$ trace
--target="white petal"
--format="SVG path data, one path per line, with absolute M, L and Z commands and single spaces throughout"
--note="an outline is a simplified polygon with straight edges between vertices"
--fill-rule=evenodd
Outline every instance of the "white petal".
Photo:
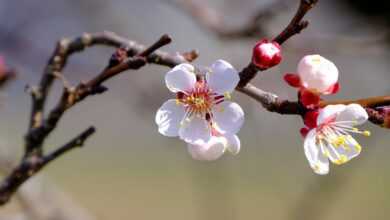
M 357 123 L 358 124 L 362 124 L 368 120 L 368 115 L 364 108 L 361 105 L 357 104 L 348 104 L 345 109 L 337 116 L 336 120 L 339 121 L 353 121 Z
M 213 115 L 212 120 L 215 123 L 218 130 L 219 131 L 224 134 L 227 132 L 233 134 L 234 134 L 238 133 L 244 122 L 244 113 L 241 107 L 236 103 L 228 101 L 224 101 L 216 106 L 212 110 Z
M 206 74 L 206 79 L 210 89 L 214 92 L 218 93 L 219 94 L 223 94 L 227 92 L 232 92 L 235 88 L 237 85 L 239 81 L 239 76 L 237 70 L 235 70 L 233 66 L 227 62 L 223 60 L 218 60 L 212 64 L 210 68 L 211 70 L 212 71 Z
M 161 134 L 166 136 L 173 137 L 178 136 L 178 132 L 180 127 L 180 123 L 183 118 L 185 114 L 185 110 L 183 106 L 184 105 L 178 105 L 174 99 L 169 99 L 171 100 L 166 101 L 158 110 L 155 117 L 155 121 L 158 126 L 158 129 Z
M 359 155 L 361 151 L 361 147 L 357 142 L 352 136 L 341 136 L 345 138 L 345 145 L 338 145 L 327 143 L 326 148 L 328 152 L 329 159 L 334 163 L 338 165 L 344 164 L 345 163 L 349 161 L 353 158 Z
M 240 145 L 240 140 L 237 135 L 225 134 L 226 143 L 226 147 L 228 151 L 234 155 L 238 154 L 240 152 L 240 148 L 241 144 Z
M 346 105 L 339 104 L 337 105 L 329 105 L 320 110 L 317 120 L 317 125 L 319 125 L 325 122 L 331 117 L 335 117 L 336 120 L 336 118 L 340 112 L 344 111 L 346 107 Z
M 310 166 L 316 174 L 323 175 L 328 174 L 329 170 L 329 162 L 328 160 L 323 153 L 319 146 L 316 145 L 316 130 L 312 129 L 307 135 L 304 141 L 304 149 L 305 155 L 310 165 Z
M 301 59 L 298 65 L 297 71 L 304 87 L 311 89 L 317 90 L 319 92 L 324 93 L 333 85 L 338 82 L 338 70 L 334 63 L 319 55 L 307 55 Z
M 225 138 L 218 137 L 212 137 L 207 143 L 203 144 L 188 144 L 187 147 L 189 152 L 193 159 L 210 161 L 215 160 L 222 156 L 224 154 L 226 147 L 225 148 L 226 142 Z
M 187 118 L 182 121 L 181 126 L 179 130 L 179 135 L 181 139 L 188 143 L 195 144 L 195 143 L 199 144 L 203 144 L 206 143 L 210 140 L 211 134 L 211 129 L 209 123 L 203 118 L 199 116 L 195 115 L 190 118 Z
M 176 66 L 166 74 L 165 79 L 166 85 L 169 90 L 173 92 L 177 92 L 181 91 L 184 92 L 192 90 L 194 88 L 196 81 L 196 76 L 194 72 L 194 68 L 192 65 L 185 63 Z

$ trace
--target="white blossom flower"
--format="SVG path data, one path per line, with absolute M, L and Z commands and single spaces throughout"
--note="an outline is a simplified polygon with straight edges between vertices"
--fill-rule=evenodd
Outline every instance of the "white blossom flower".
M 231 154 L 235 155 L 239 153 L 240 149 L 240 141 L 237 135 L 226 134 L 222 136 L 212 136 L 207 143 L 195 144 L 188 144 L 187 147 L 189 152 L 193 159 L 200 160 L 205 160 L 209 161 L 218 159 L 219 157 L 223 155 L 227 149 Z
M 341 105 L 329 105 L 320 110 L 317 120 L 317 127 L 310 130 L 304 140 L 304 151 L 311 167 L 316 174 L 324 175 L 329 172 L 329 160 L 337 165 L 343 164 L 355 157 L 358 156 L 361 151 L 361 146 L 349 133 L 353 133 L 361 134 L 365 136 L 370 136 L 370 131 L 362 131 L 355 127 L 354 126 L 362 124 L 367 121 L 368 117 L 367 113 L 364 108 L 357 104 Z
M 236 103 L 229 101 L 231 92 L 235 89 L 239 81 L 238 72 L 227 62 L 223 60 L 217 60 L 207 70 L 203 75 L 196 75 L 196 68 L 190 64 L 182 64 L 178 65 L 168 72 L 165 77 L 165 81 L 167 86 L 170 91 L 176 94 L 176 99 L 171 99 L 164 103 L 157 112 L 155 120 L 160 134 L 171 137 L 178 137 L 186 142 L 190 144 L 204 147 L 202 151 L 210 151 L 205 149 L 214 149 L 214 146 L 219 144 L 221 138 L 230 139 L 224 136 L 237 134 L 241 127 L 244 121 L 244 113 L 241 107 Z M 227 144 L 222 144 L 225 148 L 229 145 Z
M 319 55 L 307 55 L 301 59 L 298 65 L 297 70 L 300 80 L 301 86 L 306 89 L 322 94 L 327 94 L 334 93 L 335 85 L 337 88 L 338 75 L 339 73 L 337 68 L 334 63 L 327 59 Z

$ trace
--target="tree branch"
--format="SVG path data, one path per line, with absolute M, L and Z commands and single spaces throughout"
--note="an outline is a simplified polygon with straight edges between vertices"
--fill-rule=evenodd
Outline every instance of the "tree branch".
M 85 33 L 82 36 L 72 40 L 65 38 L 58 42 L 56 48 L 51 56 L 45 69 L 39 85 L 30 89 L 32 97 L 32 104 L 30 120 L 28 131 L 25 140 L 25 157 L 33 154 L 42 155 L 41 146 L 43 142 L 39 136 L 34 135 L 34 130 L 42 126 L 42 124 L 44 117 L 44 109 L 47 96 L 50 89 L 57 75 L 60 75 L 69 57 L 74 53 L 82 51 L 86 48 L 96 45 L 103 45 L 115 47 L 118 47 L 122 45 L 128 45 L 132 43 L 110 32 L 104 32 L 100 33 L 91 34 Z
M 29 130 L 26 136 L 26 141 L 25 154 L 20 164 L 5 178 L 0 186 L 0 205 L 5 204 L 16 190 L 27 180 L 47 164 L 77 146 L 81 146 L 86 138 L 90 136 L 96 130 L 92 127 L 90 128 L 64 146 L 59 148 L 50 154 L 44 155 L 42 149 L 43 142 L 50 133 L 55 129 L 58 122 L 68 109 L 88 96 L 98 94 L 107 91 L 107 88 L 102 85 L 107 80 L 129 69 L 139 69 L 147 63 L 151 62 L 163 65 L 172 66 L 184 62 L 190 62 L 198 56 L 196 51 L 180 54 L 170 54 L 157 50 L 161 47 L 171 42 L 171 38 L 167 35 L 164 35 L 157 41 L 148 48 L 135 42 L 127 40 L 110 32 L 104 32 L 93 34 L 85 34 L 81 37 L 70 40 L 62 40 L 58 45 L 43 75 L 39 89 L 34 88 L 32 92 L 33 100 L 32 115 L 40 115 L 39 122 L 32 118 L 35 124 Z M 112 56 L 107 66 L 100 74 L 88 81 L 79 83 L 76 87 L 65 86 L 61 97 L 57 105 L 51 110 L 46 118 L 43 118 L 44 104 L 50 90 L 49 89 L 56 78 L 63 79 L 61 72 L 65 66 L 67 58 L 76 51 L 80 51 L 89 46 L 99 44 L 107 45 L 117 47 L 123 52 L 124 47 L 125 54 L 118 56 L 118 51 Z
M 20 163 L 2 182 L 0 186 L 0 205 L 3 205 L 8 202 L 10 198 L 21 185 L 32 176 L 34 175 L 52 161 L 70 150 L 76 147 L 82 147 L 86 139 L 92 135 L 95 131 L 95 127 L 90 127 L 84 131 L 77 136 L 66 144 L 48 155 L 43 157 L 37 156 L 30 157 Z
M 355 103 L 359 104 L 364 107 L 371 108 L 381 107 L 386 106 L 390 106 L 390 96 L 379 96 L 375 97 L 371 97 L 362 99 L 341 100 L 331 101 L 322 101 L 320 104 L 321 107 L 332 104 L 332 105 L 339 104 L 343 104 L 347 105 L 348 104 Z

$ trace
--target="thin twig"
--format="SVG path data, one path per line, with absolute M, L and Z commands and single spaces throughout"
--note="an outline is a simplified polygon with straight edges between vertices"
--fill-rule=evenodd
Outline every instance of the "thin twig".
M 77 136 L 66 144 L 46 156 L 41 157 L 37 156 L 30 157 L 20 163 L 2 182 L 0 186 L 0 206 L 8 202 L 10 198 L 15 192 L 24 182 L 43 168 L 53 160 L 57 158 L 72 149 L 83 146 L 86 139 L 92 135 L 95 131 L 95 127 L 90 127 L 84 131 Z

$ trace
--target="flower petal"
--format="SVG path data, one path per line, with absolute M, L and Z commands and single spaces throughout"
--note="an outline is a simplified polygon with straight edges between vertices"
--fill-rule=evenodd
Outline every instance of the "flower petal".
M 348 135 L 342 135 L 337 138 L 340 142 L 339 144 L 335 143 L 327 143 L 326 146 L 327 151 L 326 153 L 331 161 L 335 164 L 340 165 L 345 163 L 349 161 L 353 158 L 359 155 L 361 151 L 361 147 L 358 143 L 352 136 Z
M 284 75 L 284 79 L 287 83 L 288 84 L 293 87 L 298 88 L 301 86 L 301 82 L 299 77 L 300 76 L 294 73 L 287 73 Z
M 228 151 L 234 155 L 238 154 L 240 152 L 240 148 L 241 144 L 240 145 L 240 140 L 237 135 L 225 134 L 226 143 L 226 147 Z
M 361 105 L 352 103 L 346 106 L 346 108 L 341 112 L 339 114 L 336 119 L 338 121 L 352 121 L 357 123 L 358 124 L 362 124 L 368 120 L 368 115 L 366 111 Z
M 244 113 L 241 107 L 236 103 L 228 101 L 226 101 L 217 105 L 212 111 L 213 114 L 212 121 L 216 124 L 217 130 L 224 134 L 227 132 L 233 134 L 234 134 L 238 133 L 244 122 Z
M 328 174 L 329 170 L 329 162 L 328 160 L 323 153 L 319 146 L 316 145 L 316 129 L 311 129 L 313 130 L 310 130 L 306 137 L 304 141 L 304 149 L 305 155 L 310 165 L 310 166 L 316 174 L 323 175 Z
M 317 120 L 317 125 L 319 125 L 325 122 L 331 118 L 331 117 L 335 117 L 336 118 L 340 112 L 344 111 L 346 107 L 346 105 L 339 104 L 337 105 L 329 105 L 320 110 Z
M 165 136 L 173 137 L 178 136 L 178 132 L 180 127 L 180 123 L 183 118 L 185 114 L 185 110 L 183 105 L 178 105 L 174 99 L 169 99 L 171 100 L 166 101 L 158 110 L 155 117 L 155 121 L 158 126 L 158 129 L 161 134 Z
M 340 84 L 338 83 L 336 83 L 334 84 L 328 88 L 325 92 L 322 93 L 326 95 L 331 94 L 336 94 L 340 89 Z
M 203 118 L 197 115 L 195 115 L 190 118 L 187 118 L 182 121 L 181 126 L 179 130 L 179 135 L 181 139 L 188 143 L 195 144 L 204 144 L 206 143 L 210 140 L 211 136 L 211 129 L 209 123 Z
M 319 111 L 317 110 L 312 110 L 314 111 L 309 111 L 305 113 L 304 118 L 304 122 L 305 126 L 306 126 L 311 129 L 311 128 L 315 128 L 317 126 L 316 122 L 317 124 L 317 118 L 319 114 Z
M 200 160 L 210 161 L 215 160 L 222 156 L 224 154 L 226 147 L 225 148 L 226 143 L 226 140 L 222 137 L 212 137 L 207 143 L 199 144 L 188 144 L 187 147 L 188 151 L 192 157 L 193 159 Z
M 181 92 L 185 92 L 190 90 L 195 87 L 196 80 L 196 76 L 194 72 L 194 67 L 190 64 L 184 63 L 176 66 L 166 74 L 165 79 L 166 85 L 167 87 L 170 91 L 175 93 L 181 91 Z
M 297 71 L 300 77 L 303 86 L 308 89 L 312 90 L 316 90 L 321 93 L 328 93 L 326 92 L 333 84 L 337 83 L 338 77 L 338 70 L 334 63 L 319 55 L 307 55 L 301 59 L 298 65 Z
M 210 89 L 214 92 L 219 94 L 223 94 L 227 92 L 232 92 L 235 88 L 237 85 L 239 81 L 239 76 L 237 70 L 229 63 L 223 60 L 218 60 L 212 64 L 210 68 L 211 70 L 212 71 L 206 74 L 206 79 Z

